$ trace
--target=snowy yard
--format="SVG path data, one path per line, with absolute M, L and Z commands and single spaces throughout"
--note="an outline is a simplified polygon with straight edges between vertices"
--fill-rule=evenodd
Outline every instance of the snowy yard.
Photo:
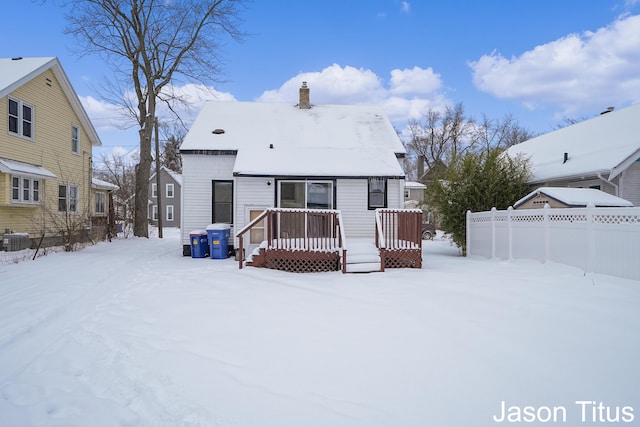
M 599 403 L 608 406 L 610 419 L 618 413 L 619 424 L 640 425 L 640 282 L 599 275 L 584 276 L 580 269 L 531 261 L 503 262 L 458 257 L 456 250 L 443 241 L 424 242 L 424 269 L 355 275 L 337 273 L 297 274 L 251 268 L 239 270 L 235 261 L 185 258 L 176 230 L 168 230 L 164 239 L 124 239 L 89 247 L 77 253 L 54 253 L 36 260 L 0 266 L 0 426 L 333 426 L 497 426 L 503 400 L 514 418 L 519 407 L 535 406 L 539 422 L 551 414 L 561 417 L 555 425 L 601 425 Z

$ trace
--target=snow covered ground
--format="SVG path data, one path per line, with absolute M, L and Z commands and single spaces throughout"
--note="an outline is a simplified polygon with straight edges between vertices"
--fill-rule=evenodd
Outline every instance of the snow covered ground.
M 0 426 L 483 426 L 498 425 L 503 401 L 513 417 L 521 407 L 521 422 L 526 416 L 526 405 L 535 407 L 540 422 L 552 414 L 559 418 L 555 425 L 613 425 L 600 421 L 600 402 L 625 425 L 640 425 L 640 282 L 599 275 L 584 276 L 580 270 L 560 265 L 525 261 L 507 262 L 461 258 L 445 240 L 424 241 L 424 269 L 344 276 L 340 273 L 298 274 L 251 268 L 238 270 L 236 261 L 182 258 L 178 230 L 166 230 L 164 239 L 125 239 L 100 244 L 75 253 L 53 253 L 37 260 L 0 265 Z

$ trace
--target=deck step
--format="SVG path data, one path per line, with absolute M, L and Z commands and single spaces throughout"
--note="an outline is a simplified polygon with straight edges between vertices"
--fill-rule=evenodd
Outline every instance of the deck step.
M 345 269 L 347 273 L 364 273 L 381 271 L 381 260 L 378 248 L 377 248 L 373 242 L 367 241 L 359 241 L 355 242 L 349 242 L 347 248 L 346 261 L 347 261 Z
M 346 273 L 362 273 L 377 272 L 381 271 L 381 266 L 380 262 L 371 262 L 369 263 L 347 263 L 346 268 Z
M 380 263 L 380 257 L 378 253 L 355 253 L 347 252 L 347 264 L 368 263 Z

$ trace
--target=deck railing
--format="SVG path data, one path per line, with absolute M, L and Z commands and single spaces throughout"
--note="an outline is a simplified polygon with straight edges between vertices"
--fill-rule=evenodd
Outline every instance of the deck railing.
M 390 257 L 390 252 L 395 251 L 412 251 L 417 253 L 421 258 L 422 244 L 422 211 L 418 209 L 376 209 L 375 216 L 375 242 L 380 251 L 382 262 L 381 270 L 383 271 L 387 263 L 386 258 Z
M 311 251 L 338 252 L 342 250 L 343 260 L 343 266 L 346 255 L 345 235 L 340 211 L 334 210 L 308 209 L 274 208 L 268 208 L 235 235 L 239 240 L 239 250 L 242 255 L 244 251 L 244 235 L 254 227 L 264 222 L 265 232 L 266 250 Z M 243 256 L 239 256 L 239 269 L 243 264 Z

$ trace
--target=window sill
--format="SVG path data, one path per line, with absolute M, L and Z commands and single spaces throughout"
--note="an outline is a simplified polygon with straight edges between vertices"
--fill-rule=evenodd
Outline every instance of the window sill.
M 2 206 L 14 207 L 33 208 L 42 207 L 41 203 L 37 202 L 25 202 L 11 201 L 10 203 L 6 204 L 2 204 Z

